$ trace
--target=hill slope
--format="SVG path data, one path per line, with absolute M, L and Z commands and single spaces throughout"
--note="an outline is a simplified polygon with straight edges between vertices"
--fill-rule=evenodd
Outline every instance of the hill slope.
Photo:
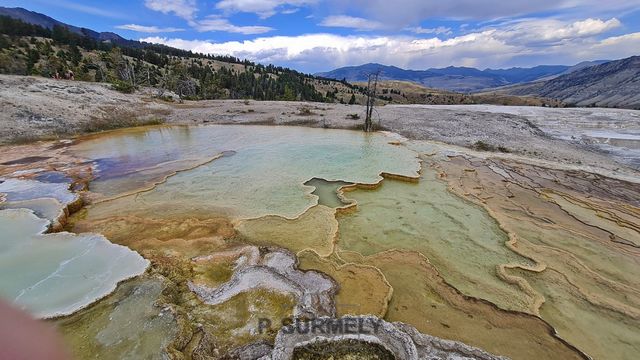
M 188 99 L 250 98 L 260 100 L 298 100 L 324 102 L 349 101 L 350 97 L 359 95 L 362 91 L 347 83 L 313 77 L 287 68 L 259 64 L 229 56 L 199 54 L 166 46 L 125 39 L 116 34 L 108 32 L 99 32 L 66 24 L 45 15 L 19 8 L 0 8 L 0 73 L 6 74 L 72 78 L 76 80 L 112 83 L 116 89 L 129 92 L 144 86 L 160 88 L 158 96 L 171 92 Z
M 529 96 L 516 96 L 505 94 L 465 94 L 425 87 L 414 82 L 394 80 L 383 80 L 378 83 L 378 89 L 381 98 L 394 104 L 423 104 L 427 105 L 478 104 L 511 105 L 528 106 L 534 106 L 557 107 L 562 105 L 560 101 Z M 355 85 L 366 86 L 366 83 L 354 83 Z
M 497 92 L 514 95 L 533 95 L 557 99 L 571 105 L 580 106 L 616 107 L 640 109 L 640 55 L 624 59 L 613 61 L 598 65 L 588 67 L 545 81 L 506 88 Z

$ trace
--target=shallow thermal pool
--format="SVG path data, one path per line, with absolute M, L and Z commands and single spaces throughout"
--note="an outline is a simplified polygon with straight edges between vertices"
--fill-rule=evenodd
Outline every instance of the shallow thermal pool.
M 404 147 L 388 144 L 389 138 L 377 133 L 364 135 L 360 132 L 296 127 L 240 126 L 208 126 L 192 128 L 176 127 L 120 132 L 81 143 L 71 151 L 97 162 L 98 176 L 89 189 L 111 197 L 133 189 L 122 187 L 122 183 L 148 184 L 159 181 L 178 170 L 174 165 L 185 157 L 200 158 L 200 165 L 170 177 L 150 191 L 127 197 L 89 211 L 90 215 L 101 216 L 103 212 L 115 211 L 140 214 L 153 212 L 159 216 L 221 213 L 236 219 L 253 218 L 271 214 L 294 218 L 317 203 L 318 196 L 310 195 L 314 188 L 303 183 L 316 178 L 334 181 L 374 184 L 382 180 L 381 173 L 385 172 L 415 178 L 421 165 L 415 153 Z M 136 171 L 135 166 L 157 170 L 150 173 Z
M 55 219 L 59 206 L 76 198 L 66 190 L 66 175 L 51 177 L 33 172 L 33 180 L 4 180 L 5 203 L 0 203 L 0 225 L 12 229 L 12 241 L 4 240 L 26 259 L 44 256 L 31 245 L 17 247 L 15 239 L 21 237 L 26 245 L 48 238 L 50 248 L 63 239 L 68 243 L 66 252 L 81 252 L 79 267 L 91 263 L 106 267 L 109 277 L 89 276 L 88 280 L 99 279 L 99 295 L 80 286 L 65 297 L 53 296 L 59 304 L 48 312 L 69 314 L 112 291 L 118 281 L 144 271 L 147 259 L 151 265 L 144 276 L 120 285 L 112 295 L 85 309 L 56 322 L 78 356 L 136 357 L 137 348 L 144 357 L 161 358 L 173 352 L 200 356 L 213 347 L 226 351 L 260 340 L 273 341 L 274 333 L 256 334 L 255 329 L 259 318 L 277 319 L 291 313 L 293 295 L 269 287 L 269 280 L 262 279 L 259 288 L 243 285 L 241 293 L 215 304 L 207 304 L 191 290 L 198 286 L 223 288 L 248 263 L 259 263 L 239 250 L 249 245 L 284 248 L 298 257 L 300 269 L 324 272 L 336 282 L 335 309 L 337 314 L 373 314 L 391 321 L 404 321 L 429 334 L 464 342 L 513 359 L 564 358 L 580 358 L 582 354 L 555 334 L 553 327 L 558 316 L 544 307 L 539 312 L 540 296 L 532 289 L 542 287 L 539 281 L 527 287 L 524 278 L 537 275 L 523 269 L 538 269 L 539 261 L 506 245 L 513 238 L 494 214 L 475 199 L 467 199 L 450 188 L 456 181 L 440 171 L 439 163 L 448 161 L 452 151 L 427 142 L 407 144 L 381 133 L 364 134 L 358 131 L 262 126 L 163 126 L 115 131 L 81 138 L 63 152 L 92 167 L 94 176 L 87 189 L 88 204 L 70 217 L 65 229 L 72 233 L 41 234 Z M 55 266 L 72 269 L 63 255 L 33 268 L 56 275 Z M 129 318 L 138 316 L 147 332 L 135 327 L 124 342 L 115 329 L 128 327 Z M 504 183 L 488 179 L 484 200 L 491 199 Z M 1 269 L 25 274 L 25 263 L 4 262 Z M 9 285 L 5 277 L 0 289 L 16 298 L 23 286 Z M 482 175 L 478 169 L 460 169 L 464 176 Z M 42 317 L 41 307 L 24 305 Z M 635 229 L 624 229 L 624 235 L 633 239 Z M 48 286 L 46 292 L 59 295 L 56 287 Z M 120 262 L 94 260 L 101 255 Z M 571 329 L 563 329 L 567 338 L 572 339 Z

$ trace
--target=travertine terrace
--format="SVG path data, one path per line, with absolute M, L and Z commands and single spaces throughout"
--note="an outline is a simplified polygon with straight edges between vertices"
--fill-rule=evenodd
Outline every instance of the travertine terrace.
M 632 165 L 595 147 L 580 147 L 546 127 L 523 123 L 521 130 L 532 132 L 535 146 L 563 145 L 534 158 L 527 152 L 490 152 L 427 140 L 429 126 L 411 121 L 393 125 L 409 139 L 392 132 L 365 134 L 360 131 L 260 125 L 176 125 L 126 129 L 64 140 L 5 146 L 0 158 L 1 221 L 28 241 L 61 240 L 87 245 L 79 266 L 90 260 L 93 270 L 110 276 L 87 276 L 87 280 L 100 282 L 96 294 L 80 288 L 63 300 L 52 296 L 33 302 L 19 294 L 9 294 L 15 302 L 43 318 L 58 316 L 50 321 L 59 328 L 76 356 L 201 358 L 243 354 L 288 358 L 323 349 L 350 349 L 351 355 L 426 358 L 430 356 L 465 356 L 478 359 L 631 358 L 640 351 L 640 293 L 636 274 L 640 273 L 640 199 L 638 174 Z M 328 317 L 332 319 L 384 319 L 387 332 L 360 342 L 348 337 L 287 337 L 282 324 Z M 96 267 L 95 251 L 114 261 L 101 264 L 111 271 Z M 552 151 L 572 154 L 555 163 Z M 523 114 L 500 117 L 518 124 Z M 39 256 L 23 247 L 21 259 Z M 491 122 L 493 109 L 481 109 Z M 432 115 L 461 110 L 442 109 Z M 3 244 L 15 238 L 2 235 Z

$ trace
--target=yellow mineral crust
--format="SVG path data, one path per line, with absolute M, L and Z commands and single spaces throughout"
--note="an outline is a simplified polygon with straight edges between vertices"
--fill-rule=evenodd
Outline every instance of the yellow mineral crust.
M 239 234 L 245 238 L 250 243 L 263 246 L 277 246 L 286 248 L 296 253 L 308 249 L 312 249 L 321 256 L 327 256 L 333 253 L 334 242 L 338 229 L 338 223 L 335 217 L 335 210 L 320 204 L 309 209 L 294 220 L 274 215 L 242 221 L 236 228 Z
M 545 322 L 534 316 L 522 313 L 502 310 L 487 301 L 463 295 L 456 289 L 447 283 L 425 256 L 417 252 L 392 250 L 364 258 L 362 263 L 378 267 L 393 288 L 393 293 L 385 319 L 389 321 L 399 321 L 414 325 L 421 332 L 478 346 L 490 352 L 518 359 L 536 359 L 551 358 L 574 359 L 582 358 L 581 353 L 554 335 L 554 330 Z
M 636 330 L 640 325 L 640 281 L 637 276 L 640 271 L 640 251 L 635 245 L 638 241 L 637 225 L 640 221 L 636 207 L 638 194 L 633 191 L 637 184 L 591 175 L 593 181 L 585 182 L 583 174 L 564 172 L 513 162 L 456 158 L 438 163 L 442 178 L 449 182 L 450 190 L 483 206 L 510 236 L 508 246 L 520 254 L 534 260 L 537 265 L 532 267 L 503 264 L 500 269 L 506 280 L 516 281 L 524 289 L 538 293 L 541 300 L 535 312 L 556 329 L 561 337 L 595 358 L 632 358 L 640 349 L 640 335 Z
M 335 280 L 340 286 L 336 299 L 336 309 L 339 316 L 348 315 L 372 315 L 383 317 L 387 311 L 388 303 L 392 297 L 393 289 L 380 270 L 376 266 L 354 263 L 345 263 L 339 264 L 331 258 L 323 258 L 313 251 L 305 250 L 298 254 L 301 270 L 315 270 L 325 273 Z

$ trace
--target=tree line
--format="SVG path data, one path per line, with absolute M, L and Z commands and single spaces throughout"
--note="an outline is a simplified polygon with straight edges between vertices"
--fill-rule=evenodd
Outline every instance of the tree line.
M 313 77 L 284 67 L 258 64 L 231 56 L 222 55 L 200 54 L 167 46 L 121 39 L 99 40 L 99 34 L 87 29 L 73 31 L 65 26 L 57 25 L 50 29 L 5 16 L 0 16 L 0 73 L 51 77 L 71 73 L 75 79 L 86 81 L 109 82 L 119 91 L 130 92 L 141 86 L 150 86 L 158 88 L 160 97 L 167 91 L 174 92 L 184 99 L 217 99 L 226 98 L 235 99 L 278 100 L 330 102 L 336 101 L 335 93 L 328 92 L 324 94 L 316 90 L 313 82 L 332 83 L 341 83 L 352 91 L 362 92 L 347 82 Z

